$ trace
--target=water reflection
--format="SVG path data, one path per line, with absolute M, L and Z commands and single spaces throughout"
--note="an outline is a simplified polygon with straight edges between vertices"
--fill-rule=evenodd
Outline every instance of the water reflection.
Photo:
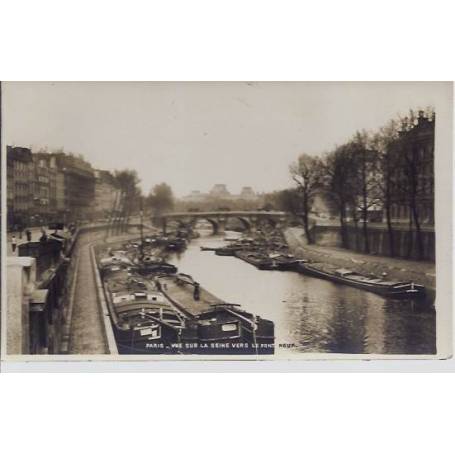
M 435 353 L 435 310 L 429 306 L 406 301 L 387 300 L 377 295 L 292 272 L 262 271 L 234 257 L 217 256 L 212 252 L 200 251 L 200 245 L 214 247 L 224 245 L 223 237 L 209 236 L 207 231 L 201 238 L 193 240 L 185 252 L 170 259 L 184 272 L 190 274 L 207 289 L 227 302 L 238 303 L 245 309 L 275 322 L 276 344 L 295 344 L 298 352 L 349 353 L 430 354 Z

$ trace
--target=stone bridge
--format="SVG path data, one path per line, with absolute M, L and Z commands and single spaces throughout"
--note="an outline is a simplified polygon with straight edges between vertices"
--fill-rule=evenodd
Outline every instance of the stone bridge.
M 208 221 L 212 226 L 214 234 L 224 233 L 228 220 L 233 219 L 240 220 L 246 231 L 253 231 L 259 229 L 265 224 L 277 228 L 282 228 L 287 222 L 289 216 L 286 212 L 276 211 L 211 211 L 209 212 L 176 212 L 163 214 L 154 220 L 156 225 L 160 225 L 163 229 L 163 233 L 166 233 L 169 223 L 176 223 L 181 227 L 190 227 L 194 228 L 197 222 L 201 220 Z

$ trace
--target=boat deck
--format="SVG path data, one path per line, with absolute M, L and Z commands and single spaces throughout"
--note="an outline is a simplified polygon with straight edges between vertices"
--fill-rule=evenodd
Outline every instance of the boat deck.
M 105 281 L 108 287 L 109 291 L 113 292 L 126 291 L 131 292 L 144 291 L 142 290 L 153 291 L 157 289 L 150 282 L 139 275 L 128 275 L 128 271 L 121 271 L 107 277 Z
M 194 288 L 192 285 L 184 283 L 178 285 L 176 278 L 171 276 L 166 277 L 160 277 L 158 280 L 162 287 L 162 292 L 178 307 L 193 316 L 197 316 L 200 314 L 213 308 L 214 305 L 226 303 L 220 299 L 201 287 L 199 288 L 200 292 L 200 300 L 194 300 Z

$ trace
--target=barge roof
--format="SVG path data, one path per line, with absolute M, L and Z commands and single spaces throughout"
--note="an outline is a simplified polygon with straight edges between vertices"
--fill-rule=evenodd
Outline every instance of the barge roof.
M 184 311 L 192 316 L 197 316 L 205 312 L 213 309 L 215 305 L 221 305 L 226 303 L 220 299 L 201 287 L 199 287 L 200 295 L 200 299 L 195 301 L 193 295 L 194 289 L 193 285 L 180 281 L 180 284 L 177 283 L 177 278 L 170 276 L 157 278 L 161 285 L 163 294 L 173 303 Z

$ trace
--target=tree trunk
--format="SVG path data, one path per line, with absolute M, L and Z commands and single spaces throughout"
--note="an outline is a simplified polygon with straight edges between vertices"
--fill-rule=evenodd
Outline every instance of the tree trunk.
M 413 246 L 413 227 L 412 210 L 410 206 L 409 224 L 409 228 L 408 233 L 409 238 L 407 252 L 406 257 L 409 258 L 411 257 Z
M 353 217 L 354 222 L 355 236 L 355 247 L 356 251 L 358 251 L 360 250 L 359 241 L 359 225 L 358 221 L 359 221 L 355 213 Z
M 120 191 L 119 192 L 118 197 L 116 200 L 115 209 L 113 215 L 112 226 L 111 231 L 111 235 L 115 235 L 116 233 L 117 226 L 118 220 L 118 211 L 120 210 L 121 204 L 122 195 Z
M 363 228 L 364 246 L 364 252 L 367 254 L 371 253 L 370 252 L 369 242 L 368 233 L 368 228 L 367 223 L 364 219 L 363 224 Z
M 111 214 L 110 213 L 108 224 L 108 228 L 106 229 L 105 240 L 106 241 L 110 233 L 112 236 L 115 221 L 117 206 L 119 202 L 119 194 L 117 191 L 114 198 L 114 202 Z
M 309 226 L 308 219 L 307 215 L 303 215 L 303 223 L 305 234 L 308 244 L 312 244 L 314 243 L 313 238 L 310 231 Z
M 370 253 L 370 249 L 369 244 L 367 220 L 368 214 L 367 199 L 368 201 L 367 193 L 366 178 L 367 180 L 366 173 L 365 162 L 363 162 L 363 171 L 362 175 L 363 181 L 362 195 L 363 199 L 362 213 L 363 221 L 363 227 L 364 247 L 364 251 L 367 255 Z
M 389 255 L 392 257 L 396 256 L 395 255 L 395 251 L 394 240 L 392 223 L 391 218 L 391 211 L 390 202 L 386 201 L 386 218 L 388 234 L 389 244 Z
M 346 209 L 344 204 L 341 204 L 340 209 L 340 213 L 339 218 L 340 216 L 341 235 L 342 245 L 345 249 L 349 247 L 349 242 L 347 236 L 346 224 L 345 219 L 345 215 Z
M 120 211 L 118 218 L 116 233 L 118 235 L 122 233 L 123 227 L 123 222 L 125 210 L 126 200 L 126 195 L 123 191 L 121 200 Z
M 415 203 L 414 202 L 412 209 L 412 213 L 415 226 L 416 230 L 417 246 L 417 259 L 420 259 L 419 260 L 423 259 L 424 253 L 424 249 L 422 236 L 419 217 L 417 207 Z
M 304 195 L 303 206 L 303 222 L 305 234 L 306 235 L 308 244 L 314 244 L 313 239 L 309 228 L 308 211 L 308 202 L 307 197 L 308 196 Z

